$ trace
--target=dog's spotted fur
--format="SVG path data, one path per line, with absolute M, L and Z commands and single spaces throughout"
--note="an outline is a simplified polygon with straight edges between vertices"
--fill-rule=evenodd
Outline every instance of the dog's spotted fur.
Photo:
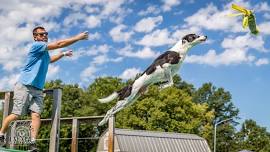
M 125 107 L 132 104 L 140 95 L 140 94 L 146 90 L 149 85 L 156 83 L 161 83 L 160 88 L 165 88 L 173 85 L 173 77 L 178 71 L 189 49 L 198 44 L 206 40 L 207 36 L 199 36 L 195 34 L 189 34 L 184 36 L 181 41 L 177 42 L 173 47 L 155 59 L 153 63 L 143 72 L 141 76 L 136 79 L 133 83 L 127 86 L 105 98 L 98 100 L 102 103 L 106 103 L 118 98 L 117 104 L 111 109 L 107 112 L 104 118 L 98 125 L 100 126 L 106 123 L 111 115 L 116 113 Z

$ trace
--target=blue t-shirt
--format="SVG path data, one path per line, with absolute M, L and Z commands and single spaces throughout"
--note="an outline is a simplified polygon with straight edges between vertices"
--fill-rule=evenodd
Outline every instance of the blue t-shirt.
M 38 42 L 34 42 L 27 56 L 27 60 L 26 64 L 23 68 L 21 72 L 19 82 L 25 85 L 30 85 L 39 89 L 43 89 L 44 87 L 46 76 L 48 69 L 48 68 L 50 61 L 50 57 L 47 48 L 47 43 L 40 41 L 36 41 Z

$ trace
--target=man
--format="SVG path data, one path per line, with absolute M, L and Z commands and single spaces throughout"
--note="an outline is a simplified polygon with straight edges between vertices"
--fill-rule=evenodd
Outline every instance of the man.
M 30 149 L 33 151 L 37 151 L 36 142 L 37 135 L 41 124 L 40 117 L 43 107 L 43 93 L 42 91 L 44 87 L 46 75 L 48 70 L 48 65 L 60 59 L 65 56 L 72 56 L 72 52 L 71 50 L 64 52 L 58 54 L 50 57 L 48 51 L 68 46 L 80 40 L 88 39 L 88 33 L 84 32 L 72 37 L 54 42 L 48 44 L 48 34 L 44 27 L 39 26 L 33 29 L 33 38 L 35 41 L 29 51 L 26 64 L 23 68 L 18 82 L 15 84 L 14 91 L 14 103 L 12 113 L 4 119 L 0 133 L 0 141 L 1 145 L 4 145 L 4 135 L 6 132 L 11 121 L 17 120 L 20 116 L 26 114 L 29 109 L 31 113 L 32 122 L 31 125 L 31 138 Z

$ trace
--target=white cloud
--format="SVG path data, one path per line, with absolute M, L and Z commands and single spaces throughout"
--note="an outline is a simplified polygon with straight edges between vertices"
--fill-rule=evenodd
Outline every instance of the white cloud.
M 179 5 L 181 2 L 181 0 L 162 0 L 163 4 L 162 8 L 164 12 L 165 11 L 166 13 L 166 11 L 170 11 L 172 8 L 173 7 Z
M 26 48 L 22 47 L 15 48 L 11 47 L 1 47 L 1 44 L 0 47 L 0 63 L 3 67 L 3 69 L 9 72 L 13 72 L 12 71 L 20 68 L 23 64 L 23 59 L 26 54 Z M 14 55 L 15 54 L 17 55 Z
M 246 53 L 246 50 L 236 49 L 226 49 L 225 51 L 219 54 L 217 54 L 215 50 L 210 50 L 204 55 L 198 56 L 200 55 L 195 55 L 187 56 L 185 62 L 190 63 L 207 64 L 212 66 L 227 65 L 235 64 L 248 63 L 254 61 L 255 57 Z
M 100 12 L 100 8 L 99 7 L 89 6 L 89 5 L 85 7 L 86 12 L 89 13 L 96 13 Z
M 13 88 L 15 84 L 18 80 L 19 78 L 19 74 L 9 74 L 11 75 L 6 75 L 8 76 L 1 77 L 0 82 L 0 90 L 13 90 Z
M 261 36 L 253 36 L 249 34 L 245 34 L 247 35 L 239 36 L 238 36 L 234 38 L 225 38 L 221 44 L 223 48 L 232 48 L 246 49 L 244 48 L 251 49 L 255 49 L 261 52 L 266 52 L 266 49 L 264 47 L 264 41 Z
M 258 12 L 270 12 L 270 7 L 267 2 L 262 2 L 257 4 L 256 4 L 254 8 L 256 14 L 257 11 Z
M 71 26 L 75 26 L 80 25 L 81 22 L 87 17 L 86 15 L 79 12 L 71 14 L 70 14 L 67 16 L 65 18 L 63 22 L 63 25 L 67 27 Z
M 110 1 L 112 0 L 108 0 L 106 1 L 105 1 L 103 10 L 102 10 L 101 14 L 107 16 L 113 14 L 113 13 L 121 11 L 121 5 L 126 1 L 122 0 L 118 0 Z
M 85 82 L 89 82 L 90 80 L 95 78 L 95 73 L 99 70 L 96 66 L 92 65 L 89 66 L 82 71 L 80 75 L 81 81 Z
M 112 38 L 115 42 L 123 42 L 128 41 L 131 37 L 133 33 L 132 31 L 130 32 L 126 32 L 122 31 L 124 30 L 128 27 L 122 24 L 121 24 L 119 25 L 118 25 L 115 27 L 111 29 L 109 33 Z
M 60 67 L 57 65 L 50 64 L 48 69 L 47 78 L 48 79 L 55 79 L 55 78 L 59 71 Z
M 97 27 L 101 25 L 101 20 L 97 17 L 93 15 L 90 16 L 85 19 L 86 21 L 86 22 L 88 28 L 93 28 Z
M 112 48 L 109 45 L 105 44 L 101 45 L 94 45 L 89 48 L 79 48 L 79 49 L 74 51 L 73 54 L 74 55 L 70 58 L 69 59 L 73 60 L 77 60 L 82 57 L 90 56 L 94 56 L 99 54 L 103 54 L 103 55 L 108 53 L 110 48 Z
M 137 44 L 149 47 L 154 46 L 154 47 L 157 46 L 161 46 L 174 43 L 176 41 L 174 40 L 173 39 L 169 37 L 171 35 L 169 31 L 166 29 L 158 30 L 160 29 L 156 30 L 149 34 L 145 35 L 142 39 L 135 43 L 137 43 Z
M 88 41 L 89 40 L 97 40 L 101 38 L 101 35 L 97 32 L 93 33 L 89 33 Z
M 148 47 L 144 47 L 142 50 L 136 51 L 131 51 L 134 49 L 129 45 L 119 51 L 118 54 L 124 56 L 129 57 L 142 58 L 140 59 L 154 58 L 158 56 L 160 54 L 158 53 L 157 53 L 152 50 L 150 50 L 152 49 Z
M 92 64 L 96 64 L 100 65 L 105 63 L 109 61 L 107 55 L 99 55 L 95 57 L 94 56 L 92 63 L 91 61 Z
M 205 8 L 200 9 L 194 14 L 184 19 L 187 24 L 186 23 L 185 27 L 191 27 L 193 26 L 206 29 L 209 30 L 217 30 L 235 32 L 242 32 L 246 31 L 242 28 L 241 24 L 242 26 L 241 20 L 240 22 L 241 17 L 229 17 L 228 14 L 232 14 L 233 13 L 230 7 L 230 5 L 228 5 L 222 10 L 218 9 L 215 5 L 211 4 L 210 4 Z
M 132 79 L 136 77 L 137 74 L 141 72 L 141 70 L 137 68 L 133 68 L 135 67 L 127 69 L 119 76 L 119 77 L 126 80 L 128 79 Z
M 218 55 L 215 50 L 209 50 L 206 54 L 202 55 L 192 55 L 187 57 L 186 62 L 191 63 L 195 63 L 213 65 L 211 66 L 226 65 L 239 64 L 248 63 L 252 63 L 254 62 L 256 57 L 255 56 L 250 54 L 249 52 L 251 49 L 255 49 L 260 52 L 266 52 L 266 50 L 264 47 L 264 42 L 260 36 L 252 36 L 249 34 L 245 34 L 247 35 L 240 36 L 233 38 L 225 38 L 221 44 L 221 46 L 226 49 Z
M 267 13 L 263 14 L 263 16 L 264 18 L 269 20 L 270 18 L 270 13 Z
M 139 22 L 137 22 L 134 28 L 135 31 L 140 32 L 150 32 L 156 27 L 163 21 L 163 17 L 162 16 L 158 16 L 156 17 L 149 17 L 141 19 Z
M 97 66 L 98 65 L 104 65 L 105 63 L 112 62 L 121 62 L 123 59 L 123 57 L 111 58 L 106 55 L 107 54 L 103 54 L 101 55 L 95 56 L 91 62 L 90 64 L 93 65 Z
M 255 64 L 257 66 L 259 66 L 269 64 L 269 60 L 266 58 L 260 58 L 262 59 L 258 59 Z
M 149 14 L 153 14 L 156 15 L 160 13 L 160 9 L 159 9 L 155 6 L 152 5 L 150 6 L 145 10 L 140 11 L 138 14 L 138 15 L 143 16 L 145 16 Z
M 268 22 L 264 22 L 258 25 L 258 26 L 260 33 L 264 34 L 265 35 L 270 35 L 270 27 L 269 29 L 270 25 L 270 21 L 266 21 Z
M 111 58 L 110 61 L 113 62 L 118 63 L 116 62 L 121 62 L 123 59 L 123 57 L 118 57 L 116 58 Z

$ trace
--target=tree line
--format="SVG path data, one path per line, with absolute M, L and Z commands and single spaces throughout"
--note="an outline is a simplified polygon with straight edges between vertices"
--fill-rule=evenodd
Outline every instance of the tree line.
M 233 103 L 231 94 L 223 88 L 218 88 L 211 83 L 204 83 L 201 87 L 196 88 L 191 84 L 184 81 L 178 76 L 174 76 L 174 86 L 161 90 L 158 89 L 158 85 L 154 85 L 148 88 L 148 91 L 144 94 L 132 105 L 117 113 L 116 118 L 116 127 L 129 129 L 159 131 L 196 134 L 206 139 L 211 149 L 213 148 L 214 124 L 226 119 L 233 118 L 233 120 L 219 125 L 217 128 L 217 152 L 237 152 L 244 149 L 250 150 L 256 152 L 270 152 L 270 134 L 265 128 L 258 125 L 255 121 L 250 119 L 243 122 L 240 129 L 236 129 L 239 118 L 239 109 Z M 105 114 L 111 107 L 115 105 L 116 101 L 104 104 L 99 103 L 97 99 L 104 97 L 132 82 L 132 79 L 125 82 L 119 78 L 113 77 L 102 77 L 94 80 L 87 88 L 83 89 L 77 84 L 65 84 L 60 80 L 51 81 L 46 83 L 45 88 L 62 88 L 63 92 L 61 110 L 61 117 L 99 116 Z M 107 126 L 98 127 L 98 132 L 96 126 L 92 124 L 82 124 L 80 127 L 79 138 L 92 137 L 97 134 L 100 135 L 105 130 Z M 85 139 L 79 140 L 79 151 L 96 151 L 97 143 L 98 139 Z M 52 101 L 51 97 L 45 97 L 44 104 L 44 109 L 41 118 L 50 118 L 52 110 Z M 61 124 L 61 138 L 70 138 L 71 134 L 72 126 L 68 124 Z M 60 151 L 65 152 L 70 151 L 71 140 L 60 140 Z M 39 138 L 49 138 L 50 129 L 49 125 L 41 127 Z M 44 140 L 37 143 L 41 151 L 47 152 L 49 141 Z

